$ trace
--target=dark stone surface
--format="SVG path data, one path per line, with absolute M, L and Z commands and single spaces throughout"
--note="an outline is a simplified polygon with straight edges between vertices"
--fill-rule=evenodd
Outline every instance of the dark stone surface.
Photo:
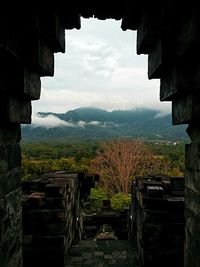
M 191 94 L 186 97 L 178 98 L 180 99 L 173 100 L 172 105 L 172 122 L 174 125 L 183 124 L 187 124 L 192 121 L 194 120 L 198 120 L 200 117 L 200 109 L 199 105 L 200 99 L 198 94 L 192 95 Z
M 15 169 L 15 170 L 7 172 L 1 175 L 0 176 L 0 198 L 4 197 L 7 194 L 13 190 L 16 190 L 21 184 L 21 170 L 19 169 Z
M 7 146 L 5 145 L 0 145 L 0 172 L 3 173 L 7 171 L 8 169 L 8 165 L 7 156 L 8 158 L 7 153 Z
M 95 176 L 91 176 L 88 180 L 86 175 L 80 175 L 76 173 L 69 173 L 62 171 L 55 171 L 42 174 L 38 177 L 29 181 L 23 183 L 23 188 L 24 192 L 22 205 L 23 209 L 23 255 L 25 266 L 42 266 L 45 264 L 49 266 L 63 266 L 67 258 L 68 251 L 71 246 L 73 241 L 80 239 L 81 233 L 78 222 L 80 222 L 80 210 L 82 202 L 80 195 L 85 199 L 86 195 L 80 194 L 84 185 L 84 189 L 85 194 L 90 190 L 87 189 L 94 185 Z M 60 257 L 56 263 L 55 257 Z M 46 256 L 50 253 L 50 256 Z
M 71 250 L 69 255 L 69 259 L 65 267 L 86 266 L 98 266 L 105 267 L 109 266 L 126 267 L 130 266 L 134 267 L 138 267 L 140 266 L 138 262 L 137 254 L 132 243 L 128 241 L 116 240 L 111 240 L 107 241 L 80 241 L 78 245 L 73 246 Z
M 200 170 L 200 159 L 199 161 L 200 155 L 200 144 L 196 143 L 192 143 L 190 144 L 186 144 L 185 147 L 185 157 L 186 169 L 195 170 Z
M 21 129 L 19 124 L 12 124 L 8 122 L 7 121 L 6 125 L 1 124 L 0 127 L 0 141 L 1 143 L 14 142 L 19 142 L 21 139 Z
M 0 256 L 1 254 L 0 260 L 1 266 L 14 266 L 21 267 L 22 262 L 21 251 L 22 236 L 22 232 L 21 227 L 22 227 L 21 214 L 21 189 L 15 189 L 17 190 L 11 192 L 11 193 L 7 194 L 3 200 L 1 200 L 1 206 L 0 210 L 1 215 L 0 226 Z
M 31 45 L 32 53 L 30 59 L 34 67 L 35 71 L 39 73 L 40 76 L 53 76 L 54 74 L 54 55 L 52 51 L 49 47 L 43 40 L 39 39 L 33 39 L 30 45 Z
M 12 168 L 20 167 L 21 165 L 21 149 L 20 144 L 12 144 L 8 145 L 8 165 L 9 169 L 14 169 Z
M 188 132 L 193 142 L 200 142 L 199 120 L 200 116 L 199 76 L 199 47 L 200 43 L 199 26 L 199 9 L 194 1 L 184 2 L 180 5 L 177 1 L 149 2 L 145 4 L 141 1 L 128 3 L 123 2 L 110 7 L 69 7 L 65 9 L 58 5 L 37 9 L 28 7 L 25 11 L 18 2 L 16 7 L 2 9 L 0 20 L 0 54 L 1 58 L 0 77 L 0 112 L 1 116 L 0 135 L 1 150 L 0 163 L 0 198 L 5 202 L 5 195 L 16 189 L 19 184 L 19 176 L 15 170 L 7 170 L 20 164 L 18 148 L 10 150 L 12 155 L 8 156 L 7 145 L 16 144 L 20 141 L 20 128 L 19 123 L 31 123 L 31 108 L 30 99 L 38 99 L 40 95 L 40 76 L 54 75 L 54 52 L 64 52 L 65 47 L 65 29 L 80 29 L 81 25 L 80 20 L 81 15 L 88 17 L 122 19 L 122 29 L 138 29 L 137 46 L 137 53 L 149 53 L 149 78 L 156 78 L 161 77 L 161 100 L 168 100 L 172 101 L 173 124 L 191 123 Z M 186 186 L 194 192 L 199 193 L 199 151 L 187 150 L 186 167 Z M 192 238 L 186 236 L 186 248 L 192 248 L 186 251 L 187 267 L 200 265 L 198 256 L 194 261 L 197 252 L 193 247 Z M 16 250 L 6 267 L 21 265 L 18 261 L 20 252 L 15 238 L 13 238 L 12 248 Z M 191 218 L 198 222 L 198 218 L 193 218 L 191 211 L 187 213 L 187 222 Z M 68 198 L 72 203 L 76 197 L 69 193 Z M 173 45 L 169 48 L 167 40 L 171 41 Z M 8 219 L 2 210 L 3 204 L 1 204 L 1 213 Z M 163 44 L 159 46 L 159 40 L 164 40 Z M 89 192 L 84 188 L 84 192 Z M 19 233 L 15 233 L 16 238 Z M 0 258 L 3 259 L 2 252 Z M 192 236 L 196 234 L 192 232 Z
M 185 225 L 184 212 L 184 177 L 168 177 L 164 176 L 154 177 L 136 177 L 136 181 L 132 188 L 132 208 L 130 213 L 133 217 L 131 223 L 133 226 L 129 228 L 132 230 L 131 235 L 137 235 L 130 238 L 135 241 L 142 266 L 164 266 L 183 267 L 184 249 L 183 250 L 184 242 L 184 229 Z

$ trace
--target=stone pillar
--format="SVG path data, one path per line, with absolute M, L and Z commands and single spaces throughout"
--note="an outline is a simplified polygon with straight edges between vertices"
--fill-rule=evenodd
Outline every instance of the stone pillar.
M 0 127 L 0 266 L 5 267 L 9 267 L 13 266 L 20 267 L 22 266 L 21 245 L 22 241 L 22 232 L 21 209 L 21 197 L 20 174 L 21 154 L 19 142 L 20 140 L 20 126 L 17 124 L 10 124 L 12 123 Z
M 134 217 L 132 222 L 137 230 L 135 239 L 139 257 L 143 267 L 144 266 L 183 267 L 183 258 L 184 251 L 183 247 L 184 241 L 184 228 L 185 224 L 184 219 L 184 177 L 150 176 L 147 177 L 136 177 L 136 179 L 132 193 L 132 205 Z
M 63 18 L 58 11 L 50 8 L 45 11 L 41 8 L 36 11 L 33 6 L 27 9 L 19 7 L 11 6 L 2 10 L 0 18 L 0 115 L 0 214 L 0 267 L 22 267 L 23 263 L 21 246 L 22 240 L 21 183 L 21 155 L 20 142 L 21 136 L 20 123 L 31 123 L 31 101 L 39 99 L 41 86 L 40 76 L 53 76 L 54 72 L 54 52 L 65 52 L 65 31 Z
M 188 128 L 188 133 L 192 141 L 191 144 L 187 144 L 185 150 L 186 154 L 185 157 L 185 163 L 186 169 L 185 173 L 186 179 L 186 186 L 185 191 L 186 195 L 185 202 L 186 200 L 185 211 L 186 222 L 185 235 L 185 267 L 195 267 L 199 266 L 200 262 L 200 256 L 199 252 L 200 248 L 200 204 L 200 127 L 194 127 L 190 125 Z
M 22 213 L 23 221 L 22 227 L 23 233 L 23 253 L 24 267 L 47 266 L 52 267 L 50 266 L 64 267 L 68 259 L 68 256 L 71 246 L 80 240 L 82 233 L 80 222 L 81 209 L 81 205 L 88 196 L 87 192 L 93 184 L 91 182 L 92 175 L 90 179 L 83 173 L 70 173 L 63 171 L 56 171 L 44 173 L 27 181 L 22 183 L 23 197 Z
M 200 66 L 199 62 L 200 54 L 199 50 L 200 40 L 200 27 L 199 10 L 194 2 L 182 5 L 180 11 L 180 5 L 174 1 L 166 1 L 162 2 L 158 2 L 146 4 L 142 9 L 140 19 L 137 26 L 137 54 L 148 54 L 148 75 L 149 79 L 160 79 L 160 101 L 172 101 L 172 122 L 174 125 L 185 124 L 189 125 L 187 132 L 191 139 L 191 144 L 186 145 L 186 152 L 185 161 L 186 169 L 185 173 L 186 177 L 185 198 L 186 196 L 185 213 L 186 222 L 185 233 L 185 267 L 195 267 L 200 266 L 200 258 L 199 254 L 200 244 L 200 233 L 199 229 L 200 215 L 200 169 L 199 165 L 200 153 L 200 127 L 199 123 L 200 115 L 200 95 L 199 91 L 200 83 Z

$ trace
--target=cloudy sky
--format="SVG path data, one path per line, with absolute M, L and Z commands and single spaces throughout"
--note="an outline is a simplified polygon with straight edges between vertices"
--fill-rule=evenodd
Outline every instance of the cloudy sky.
M 135 32 L 129 31 L 122 31 L 120 27 L 121 22 L 112 20 L 103 21 L 94 19 L 82 19 L 81 24 L 81 30 L 76 30 L 66 31 L 66 54 L 59 53 L 55 55 L 55 76 L 42 78 L 42 89 L 41 100 L 33 102 L 33 113 L 40 111 L 63 112 L 80 107 L 93 107 L 102 108 L 107 110 L 120 109 L 133 109 L 139 107 L 153 108 L 166 112 L 170 112 L 171 107 L 170 103 L 164 103 L 159 101 L 159 80 L 148 80 L 147 75 L 147 56 L 141 55 L 136 55 L 136 36 Z

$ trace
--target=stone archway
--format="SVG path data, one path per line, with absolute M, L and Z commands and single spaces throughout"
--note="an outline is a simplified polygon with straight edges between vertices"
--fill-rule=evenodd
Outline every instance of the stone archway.
M 57 6 L 53 10 L 50 6 L 45 9 L 27 8 L 22 11 L 20 7 L 14 10 L 8 9 L 3 10 L 0 19 L 0 53 L 1 63 L 0 82 L 1 102 L 0 106 L 1 116 L 0 139 L 0 266 L 22 266 L 21 247 L 21 215 L 20 200 L 21 196 L 20 179 L 21 154 L 20 147 L 20 123 L 31 123 L 31 100 L 39 99 L 41 86 L 40 77 L 45 76 L 54 76 L 54 52 L 65 52 L 65 29 L 80 28 L 80 16 L 87 18 L 94 16 L 100 19 L 112 18 L 117 19 L 122 19 L 122 30 L 130 29 L 137 30 L 137 54 L 148 54 L 148 79 L 160 78 L 160 101 L 172 101 L 172 118 L 173 124 L 190 124 L 187 131 L 192 142 L 186 146 L 186 219 L 185 266 L 199 266 L 200 262 L 199 250 L 200 244 L 199 220 L 200 186 L 199 178 L 200 174 L 199 155 L 200 129 L 199 125 L 200 109 L 199 87 L 200 83 L 199 46 L 200 42 L 199 33 L 199 10 L 193 2 L 179 4 L 169 0 L 162 2 L 157 2 L 150 4 L 135 1 L 132 5 L 119 4 L 108 8 L 104 6 L 94 7 L 87 7 L 65 8 Z

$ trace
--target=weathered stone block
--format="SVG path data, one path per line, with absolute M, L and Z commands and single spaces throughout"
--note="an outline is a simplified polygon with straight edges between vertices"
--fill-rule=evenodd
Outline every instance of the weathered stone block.
M 26 235 L 38 234 L 39 235 L 65 235 L 66 227 L 66 223 L 64 222 L 58 223 L 60 222 L 47 222 L 49 223 L 43 222 L 31 222 L 27 216 L 25 214 L 23 217 L 23 233 Z
M 0 173 L 6 172 L 8 170 L 8 166 L 7 153 L 7 146 L 5 145 L 1 145 L 0 143 Z
M 31 123 L 31 102 L 29 101 L 20 101 L 16 99 L 12 98 L 10 98 L 5 102 L 4 107 L 5 105 L 5 110 L 4 112 L 6 117 L 10 119 L 8 120 L 12 123 Z M 6 112 L 7 110 L 7 114 Z
M 19 53 L 20 41 L 23 39 L 19 38 L 22 36 L 22 31 L 20 31 L 19 22 L 19 14 L 16 14 L 19 12 L 15 12 L 15 19 L 15 27 L 11 26 L 12 23 L 8 23 L 13 19 L 14 21 L 14 11 L 13 14 L 11 10 L 9 10 L 9 13 L 6 9 L 6 7 L 1 15 L 0 28 L 0 49 L 4 50 L 4 52 L 11 54 L 15 57 L 19 57 Z M 21 36 L 20 34 L 21 32 Z
M 8 114 L 9 118 L 12 123 L 20 123 L 20 109 L 21 111 L 20 103 L 19 101 L 13 98 L 10 98 L 8 101 Z
M 64 260 L 76 234 L 81 235 L 81 233 L 77 234 L 77 228 L 75 227 L 80 210 L 80 197 L 79 195 L 81 190 L 79 180 L 80 176 L 77 174 L 72 174 L 62 171 L 56 171 L 54 172 L 44 173 L 39 177 L 24 183 L 23 189 L 25 193 L 23 203 L 23 231 L 24 235 L 31 236 L 30 241 L 26 242 L 23 247 L 24 251 L 24 260 L 28 265 L 32 264 L 31 258 L 35 257 L 39 260 L 42 255 L 51 249 L 53 255 L 59 249 L 66 252 L 61 255 L 60 261 Z M 92 184 L 88 181 L 90 185 Z
M 160 100 L 163 101 L 169 101 L 185 96 L 187 97 L 188 93 L 192 91 L 194 92 L 199 89 L 200 83 L 200 68 L 193 62 L 188 62 L 184 65 L 182 61 L 181 63 L 176 65 L 169 70 L 167 70 L 164 74 L 161 79 L 160 92 Z
M 7 141 L 14 142 L 19 142 L 21 139 L 21 131 L 20 124 L 8 123 L 7 121 L 6 125 L 1 125 L 0 128 L 0 142 L 9 142 Z
M 184 197 L 176 197 L 172 196 L 172 192 L 177 191 L 183 191 L 183 184 L 184 180 L 183 178 L 167 177 L 137 177 L 135 186 L 132 197 L 133 201 L 134 226 L 136 227 L 137 245 L 139 256 L 144 266 L 183 266 L 183 255 L 184 233 L 185 220 L 184 219 Z M 149 189 L 159 188 L 163 188 L 163 198 L 158 198 L 154 194 L 147 196 Z
M 24 266 L 34 267 L 36 266 L 40 267 L 45 266 L 52 267 L 56 266 L 60 267 L 64 267 L 64 249 L 59 248 L 55 247 L 45 247 L 41 248 L 25 246 L 23 248 L 23 256 Z
M 5 26 L 4 24 L 3 26 L 3 22 L 0 26 L 0 49 L 5 49 L 6 45 L 6 40 L 7 30 Z
M 192 51 L 195 47 L 195 42 L 198 42 L 199 40 L 199 33 L 200 27 L 199 29 L 198 15 L 195 11 L 190 17 L 189 15 L 186 19 L 186 22 L 182 24 L 182 28 L 176 40 L 176 52 L 177 56 L 184 56 L 188 53 L 186 52 L 195 52 L 197 51 Z
M 48 223 L 46 226 L 46 233 L 49 235 L 62 235 L 66 234 L 66 222 L 60 222 L 55 223 Z
M 197 267 L 199 266 L 200 258 L 199 249 L 200 245 L 199 236 L 200 232 L 199 231 L 199 221 L 198 219 L 198 224 L 196 219 L 193 219 L 189 222 L 187 222 L 186 233 L 185 253 L 185 266 L 188 267 Z M 195 227 L 192 226 L 195 225 Z
M 1 218 L 0 223 L 2 220 L 5 216 L 5 199 L 0 199 L 0 220 Z M 2 229 L 1 226 L 0 229 Z
M 156 42 L 154 47 L 149 54 L 148 59 L 148 78 L 151 79 L 160 78 L 162 71 L 162 67 L 164 59 L 163 51 L 163 47 L 161 39 L 158 39 Z
M 45 195 L 48 197 L 55 197 L 59 196 L 63 197 L 66 193 L 66 187 L 65 185 L 53 184 L 49 184 L 45 186 Z
M 74 28 L 78 29 L 78 31 L 81 27 L 81 19 L 78 8 L 77 7 L 73 7 L 68 10 L 60 10 L 60 14 L 62 17 L 62 22 L 65 28 L 65 29 L 70 30 Z
M 160 78 L 166 75 L 166 70 L 171 67 L 172 62 L 174 57 L 174 52 L 172 40 L 167 36 L 163 36 L 154 40 L 154 45 L 151 50 L 148 57 L 148 77 L 149 79 L 153 79 Z
M 26 200 L 28 199 L 28 203 L 26 203 L 30 209 L 33 208 L 33 209 L 38 208 L 42 208 L 44 209 L 46 207 L 45 202 L 44 193 L 38 192 L 33 192 L 32 194 L 28 196 Z
M 190 143 L 192 144 L 186 144 L 185 147 L 185 160 L 186 170 L 188 169 L 200 171 L 200 144 L 194 143 Z M 189 179 L 186 179 L 186 183 L 187 181 Z
M 137 54 L 148 54 L 151 50 L 156 40 L 160 34 L 160 33 L 164 31 L 168 25 L 167 24 L 166 22 L 168 18 L 169 14 L 169 9 L 168 4 L 167 2 L 163 3 L 158 3 L 157 1 L 157 5 L 153 7 L 152 5 L 148 5 L 147 4 L 146 9 L 141 17 L 140 24 L 137 31 Z
M 57 209 L 61 208 L 61 209 L 66 207 L 67 205 L 66 197 L 60 198 L 62 197 L 58 198 L 52 198 L 46 197 L 45 200 L 45 204 L 47 208 L 59 208 Z
M 127 5 L 127 7 L 124 15 L 122 19 L 121 27 L 123 31 L 126 31 L 128 29 L 133 30 L 137 30 L 138 26 L 139 26 L 139 22 L 142 10 L 141 9 L 141 3 L 137 2 L 135 2 L 134 5 Z M 137 5 L 137 9 L 136 7 Z M 81 14 L 82 16 L 82 13 Z
M 33 243 L 33 245 L 35 245 L 39 247 L 47 246 L 50 247 L 55 247 L 59 248 L 57 247 L 63 248 L 64 246 L 64 235 L 49 236 L 47 235 L 48 236 L 40 235 L 34 235 L 34 237 L 32 241 Z
M 15 254 L 11 256 L 13 257 L 9 258 L 9 261 L 5 263 L 2 263 L 1 267 L 2 266 L 10 266 L 23 267 L 24 265 L 23 266 L 22 252 L 22 248 L 21 248 L 17 250 L 16 250 Z M 1 260 L 0 263 L 1 265 Z
M 147 12 L 142 15 L 139 27 L 137 31 L 137 54 L 145 54 L 149 53 L 153 45 L 153 43 L 155 39 L 155 28 L 154 31 L 152 31 L 153 27 L 153 16 L 155 21 L 155 17 Z
M 7 13 L 7 17 L 12 17 L 15 27 L 13 27 L 11 20 L 6 19 L 5 23 L 6 25 L 7 30 L 6 35 L 6 49 L 10 56 L 21 61 L 22 49 L 23 51 L 22 44 L 24 41 L 24 34 L 23 29 L 22 31 L 23 26 L 22 22 L 23 18 L 25 12 L 15 10 L 15 12 L 10 13 Z M 14 7 L 13 10 L 14 12 Z
M 39 99 L 40 95 L 41 83 L 39 74 L 31 70 L 24 67 L 20 62 L 20 61 L 14 58 L 7 56 L 2 61 L 2 65 L 6 64 L 5 65 L 1 71 L 2 73 L 2 78 L 0 78 L 0 85 L 1 89 L 0 90 L 4 91 L 4 92 L 6 96 L 8 95 L 13 98 L 24 100 L 34 100 Z M 12 75 L 12 79 L 10 78 Z
M 176 191 L 184 191 L 185 185 L 185 178 L 183 177 L 171 177 L 171 189 L 173 192 Z
M 43 209 L 45 210 L 34 209 L 36 210 L 31 210 L 27 211 L 27 215 L 29 219 L 29 221 L 34 222 L 56 222 L 61 222 L 66 220 L 65 211 L 62 209 L 57 209 L 51 210 Z
M 21 165 L 21 149 L 20 144 L 12 144 L 8 145 L 8 165 L 9 169 L 16 168 L 16 167 L 20 167 Z
M 198 95 L 191 94 L 186 97 L 180 98 L 182 99 L 173 100 L 172 103 L 172 122 L 174 125 L 181 124 L 185 124 L 189 123 L 193 120 L 199 120 L 200 116 L 200 107 L 198 103 L 199 103 L 199 95 Z
M 171 98 L 175 96 L 179 90 L 177 84 L 177 80 L 176 69 L 172 68 L 174 69 L 170 70 L 170 73 L 167 72 L 161 79 L 160 86 L 160 100 L 163 101 L 168 101 L 172 100 Z
M 39 31 L 42 36 L 42 37 L 46 39 L 53 52 L 65 52 L 65 30 L 64 26 L 61 22 L 61 17 L 55 10 L 51 10 L 48 12 L 43 11 L 40 15 L 39 13 L 39 21 L 40 27 Z
M 36 73 L 32 71 L 25 69 L 24 72 L 24 82 L 23 86 L 24 90 L 25 98 L 28 98 L 30 100 L 38 100 L 40 97 L 41 85 L 40 76 Z
M 20 106 L 20 123 L 23 124 L 29 124 L 31 123 L 31 119 L 32 109 L 31 102 L 29 101 L 21 101 Z
M 10 192 L 17 189 L 21 184 L 21 170 L 19 168 L 16 168 L 16 169 L 5 173 L 0 175 L 0 198 L 3 197 Z
M 28 51 L 29 54 L 30 52 L 31 62 L 29 62 L 33 65 L 36 71 L 37 72 L 38 72 L 40 76 L 53 76 L 54 74 L 54 55 L 52 51 L 46 43 L 39 39 L 37 40 L 33 40 L 32 45 L 32 50 Z
M 192 222 L 198 224 L 200 219 L 200 194 L 191 190 L 191 189 L 186 188 L 185 205 L 186 211 L 186 224 L 188 225 L 189 222 Z M 190 227 L 188 228 L 192 230 L 191 231 L 195 230 L 195 225 L 194 228 Z M 187 216 L 188 213 L 189 216 Z
M 192 251 L 188 252 L 185 248 L 184 261 L 184 266 L 187 267 L 199 267 L 199 263 L 196 258 L 195 256 L 194 258 Z
M 200 143 L 200 129 L 198 123 L 199 122 L 192 122 L 194 123 L 190 124 L 189 125 L 186 130 L 186 131 L 192 142 L 196 143 Z
M 15 266 L 20 267 L 22 263 L 22 253 L 21 249 L 22 235 L 21 226 L 22 228 L 21 215 L 21 191 L 20 189 L 16 189 L 5 196 L 5 202 L 4 204 L 5 208 L 4 215 L 0 222 L 0 234 L 1 238 L 0 255 L 1 255 L 0 260 L 1 266 Z

